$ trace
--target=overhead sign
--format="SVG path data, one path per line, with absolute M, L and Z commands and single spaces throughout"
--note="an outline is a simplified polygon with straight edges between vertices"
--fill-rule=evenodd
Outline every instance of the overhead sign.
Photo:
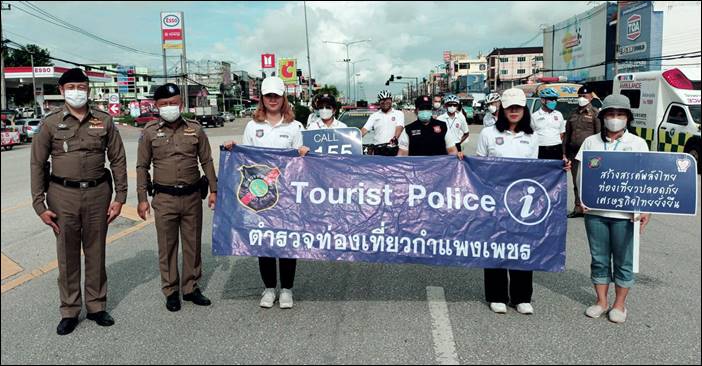
M 176 40 L 183 41 L 183 12 L 161 12 L 161 19 L 162 39 L 164 42 L 170 40 Z
M 310 151 L 322 154 L 363 155 L 362 138 L 359 128 L 336 128 L 334 129 L 328 129 L 308 130 L 302 132 L 303 140 L 303 145 L 309 147 Z
M 561 161 L 550 160 L 466 158 L 459 160 L 452 156 L 400 158 L 379 156 L 372 158 L 348 155 L 308 155 L 300 159 L 297 149 L 273 149 L 235 145 L 232 150 L 220 152 L 217 200 L 213 222 L 212 253 L 216 255 L 255 256 L 340 261 L 402 263 L 563 272 L 565 265 L 567 184 Z M 516 163 L 523 168 L 514 169 Z
M 116 104 L 110 103 L 108 109 L 109 114 L 114 117 L 114 116 L 118 116 L 120 113 L 120 104 Z
M 296 59 L 284 58 L 279 59 L 278 66 L 278 76 L 287 84 L 297 84 L 297 74 Z
M 695 159 L 691 155 L 684 153 L 604 151 L 584 151 L 581 167 L 581 187 L 590 187 L 590 189 L 580 189 L 581 199 L 586 208 L 601 210 L 629 212 L 641 212 L 692 215 L 697 215 L 697 167 Z
M 663 19 L 663 11 L 656 11 L 653 1 L 632 1 L 630 2 L 622 2 L 619 7 L 620 11 L 618 17 L 623 22 L 618 28 L 619 47 L 616 51 L 616 58 L 623 61 L 617 63 L 617 73 L 623 73 L 653 71 L 661 69 L 661 62 L 658 58 L 662 55 Z
M 275 68 L 276 64 L 275 59 L 275 55 L 273 54 L 262 54 L 261 57 L 261 66 L 263 69 L 270 68 Z

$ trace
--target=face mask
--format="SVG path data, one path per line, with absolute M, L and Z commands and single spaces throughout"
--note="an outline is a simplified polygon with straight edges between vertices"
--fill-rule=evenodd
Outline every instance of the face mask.
M 588 99 L 583 97 L 579 97 L 578 99 L 578 103 L 580 107 L 584 107 L 588 105 L 590 103 Z
M 609 119 L 605 119 L 604 123 L 607 130 L 611 132 L 618 132 L 626 128 L 627 120 L 625 119 L 611 118 L 607 118 Z
M 324 120 L 326 120 L 330 119 L 333 115 L 333 110 L 324 108 L 319 110 L 319 117 Z
M 427 122 L 431 119 L 432 115 L 432 113 L 431 111 L 423 110 L 418 112 L 418 119 L 423 122 Z
M 80 108 L 86 105 L 87 101 L 87 91 L 75 90 L 64 90 L 64 98 L 67 104 L 74 108 Z
M 448 108 L 447 106 L 447 110 L 448 112 L 453 114 L 454 113 L 457 111 L 457 107 L 453 106 L 449 106 Z
M 492 114 L 493 114 L 497 111 L 497 107 L 493 105 L 489 105 L 491 106 L 488 106 L 488 111 Z
M 180 107 L 178 106 L 164 106 L 159 108 L 159 113 L 161 117 L 162 118 L 166 121 L 169 122 L 173 122 L 177 120 L 180 116 Z
M 436 102 L 433 103 L 433 108 L 435 109 L 439 109 L 441 108 L 441 104 L 439 101 L 438 103 Z
M 555 110 L 557 105 L 557 101 L 549 101 L 546 103 L 546 107 L 551 110 Z

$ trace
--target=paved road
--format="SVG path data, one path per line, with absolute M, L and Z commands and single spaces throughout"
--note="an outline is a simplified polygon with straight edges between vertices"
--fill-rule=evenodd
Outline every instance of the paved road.
M 54 333 L 59 319 L 53 234 L 38 219 L 30 206 L 29 181 L 29 146 L 2 153 L 1 220 L 3 264 L 2 297 L 2 363 L 150 363 L 408 363 L 412 364 L 461 363 L 519 363 L 538 364 L 571 363 L 700 363 L 700 216 L 690 217 L 655 215 L 644 236 L 641 257 L 641 271 L 628 303 L 629 319 L 624 326 L 587 318 L 582 313 L 594 298 L 589 279 L 589 256 L 582 218 L 568 221 L 567 266 L 565 273 L 536 273 L 534 277 L 534 316 L 523 316 L 510 309 L 507 315 L 494 315 L 483 301 L 482 270 L 414 265 L 394 265 L 300 261 L 296 277 L 294 309 L 285 311 L 276 308 L 265 310 L 257 307 L 262 286 L 255 257 L 214 257 L 210 254 L 212 213 L 205 208 L 203 239 L 203 279 L 200 285 L 215 304 L 203 309 L 186 302 L 179 313 L 167 312 L 160 290 L 156 240 L 153 223 L 135 221 L 135 161 L 139 129 L 120 127 L 128 155 L 130 193 L 125 214 L 110 226 L 107 254 L 108 309 L 116 319 L 116 325 L 106 329 L 84 319 L 73 334 L 61 338 Z M 218 155 L 217 145 L 230 138 L 240 139 L 243 119 L 220 128 L 207 130 L 214 152 Z M 480 126 L 471 126 L 472 137 L 463 149 L 472 155 Z M 6 277 L 15 267 L 6 259 L 16 263 L 22 270 Z

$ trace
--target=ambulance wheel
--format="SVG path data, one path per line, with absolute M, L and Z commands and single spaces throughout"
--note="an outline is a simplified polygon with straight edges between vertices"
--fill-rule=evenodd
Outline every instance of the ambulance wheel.
M 700 148 L 697 146 L 693 147 L 690 147 L 686 152 L 694 157 L 697 163 L 697 168 L 698 174 L 702 174 L 701 168 L 700 153 Z

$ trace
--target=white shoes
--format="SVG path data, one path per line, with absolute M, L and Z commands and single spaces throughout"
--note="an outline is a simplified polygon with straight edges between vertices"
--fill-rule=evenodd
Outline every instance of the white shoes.
M 504 314 L 508 311 L 507 310 L 506 304 L 502 303 L 490 303 L 490 309 L 494 312 L 500 314 Z
M 280 293 L 279 302 L 280 309 L 291 309 L 293 306 L 293 298 L 292 291 L 289 289 L 282 289 Z
M 603 308 L 602 306 L 596 304 L 591 306 L 586 309 L 585 313 L 588 317 L 593 318 L 598 318 L 607 311 L 607 308 Z
M 608 312 L 608 317 L 611 322 L 618 323 L 623 323 L 626 321 L 627 315 L 627 310 L 622 311 L 618 309 L 614 308 L 613 308 Z
M 534 312 L 534 310 L 531 304 L 529 303 L 519 303 L 516 308 L 519 313 L 527 315 L 529 314 L 533 314 Z
M 266 288 L 263 293 L 262 296 L 260 303 L 260 306 L 264 308 L 272 308 L 275 302 L 276 298 L 276 289 L 274 288 Z M 281 296 L 282 298 L 282 293 Z M 281 306 L 282 308 L 282 303 Z

